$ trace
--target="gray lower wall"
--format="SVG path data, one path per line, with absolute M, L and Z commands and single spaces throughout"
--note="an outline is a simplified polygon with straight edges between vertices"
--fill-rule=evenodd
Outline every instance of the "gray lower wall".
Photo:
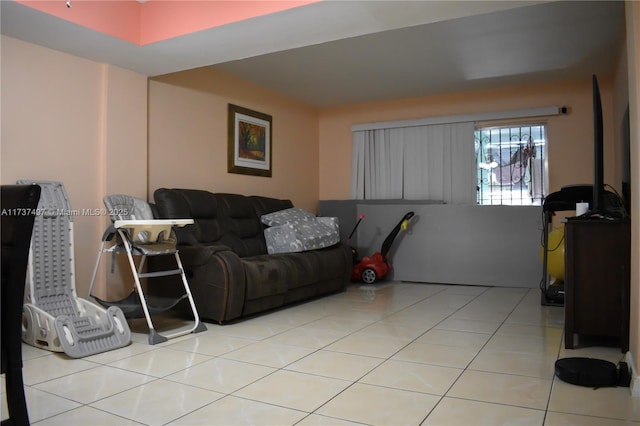
M 364 203 L 352 200 L 320 202 L 319 214 L 325 216 L 338 216 L 340 223 L 342 237 L 349 234 L 359 214 L 365 215 L 352 242 L 360 256 L 369 255 L 380 250 L 384 239 L 408 211 L 414 211 L 415 215 L 408 230 L 400 233 L 392 246 L 390 254 L 394 268 L 388 278 L 401 281 L 518 287 L 538 287 L 542 274 L 542 264 L 540 258 L 540 245 L 542 229 L 542 211 L 540 207 L 456 205 L 415 203 Z

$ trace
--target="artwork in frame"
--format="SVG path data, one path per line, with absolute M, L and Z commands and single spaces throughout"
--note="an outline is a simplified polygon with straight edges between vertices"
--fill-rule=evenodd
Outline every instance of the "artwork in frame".
M 229 103 L 228 114 L 228 173 L 234 173 L 268 177 L 272 177 L 272 161 L 271 138 L 272 116 L 235 105 Z

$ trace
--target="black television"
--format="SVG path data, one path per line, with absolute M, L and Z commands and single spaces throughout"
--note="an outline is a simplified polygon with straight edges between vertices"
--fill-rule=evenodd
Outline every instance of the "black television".
M 597 77 L 594 73 L 592 77 L 593 107 L 594 139 L 594 175 L 593 190 L 592 205 L 590 210 L 591 216 L 598 215 L 603 215 L 605 212 L 604 197 L 605 199 L 604 173 L 603 142 L 603 116 L 601 99 Z
M 625 219 L 628 215 L 623 201 L 619 195 L 613 192 L 606 190 L 606 186 L 604 180 L 604 148 L 603 125 L 603 115 L 601 97 L 597 77 L 594 73 L 592 80 L 593 114 L 594 136 L 594 180 L 592 190 L 592 203 L 590 210 L 580 217 L 586 218 L 616 220 L 617 219 Z
M 622 142 L 622 146 L 621 148 L 622 152 L 621 156 L 623 160 L 622 163 L 622 183 L 621 187 L 622 191 L 622 197 L 624 204 L 624 208 L 629 216 L 631 213 L 631 176 L 630 157 L 631 159 L 630 150 L 630 125 L 629 106 L 627 106 L 625 112 L 622 122 L 621 128 Z

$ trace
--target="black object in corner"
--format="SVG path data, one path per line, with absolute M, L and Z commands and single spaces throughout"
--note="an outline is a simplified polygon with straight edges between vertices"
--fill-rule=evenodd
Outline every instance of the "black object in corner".
M 558 359 L 555 363 L 555 375 L 562 380 L 568 383 L 580 386 L 597 388 L 602 387 L 614 387 L 618 386 L 627 387 L 630 385 L 630 374 L 626 362 L 620 362 L 617 367 L 614 363 L 607 361 L 598 359 L 578 357 Z
M 2 425 L 29 425 L 28 410 L 25 397 L 22 367 L 22 312 L 29 251 L 35 216 L 42 188 L 37 185 L 0 185 L 0 202 L 2 206 L 2 213 L 0 221 L 2 246 L 1 257 L 1 298 L 1 371 L 5 376 L 6 397 L 9 418 L 1 421 Z

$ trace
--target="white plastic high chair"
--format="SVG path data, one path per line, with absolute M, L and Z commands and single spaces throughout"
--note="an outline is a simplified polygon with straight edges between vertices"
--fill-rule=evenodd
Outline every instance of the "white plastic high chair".
M 193 219 L 154 219 L 151 208 L 145 200 L 126 195 L 109 195 L 104 198 L 104 203 L 113 222 L 103 236 L 90 287 L 89 294 L 103 306 L 118 306 L 127 318 L 136 318 L 145 317 L 149 330 L 149 344 L 153 345 L 183 335 L 205 331 L 206 327 L 200 320 L 180 258 L 176 245 L 176 239 L 173 230 L 174 226 L 182 227 L 193 223 Z M 92 291 L 100 261 L 104 253 L 123 253 L 127 255 L 128 261 L 135 283 L 134 289 L 127 298 L 113 302 L 102 300 L 93 295 Z M 183 299 L 187 299 L 195 321 L 191 328 L 181 329 L 165 335 L 157 333 L 152 320 L 152 315 L 172 308 Z M 147 285 L 153 285 L 152 278 L 165 277 L 172 275 L 180 276 L 185 293 L 177 298 L 169 299 L 146 296 L 140 279 L 149 278 Z M 151 256 L 168 256 L 175 257 L 176 267 L 169 270 L 149 272 L 144 272 L 146 257 Z M 115 245 L 107 248 L 107 242 L 112 240 L 115 235 L 117 239 Z M 135 262 L 134 257 L 140 257 L 139 266 Z

